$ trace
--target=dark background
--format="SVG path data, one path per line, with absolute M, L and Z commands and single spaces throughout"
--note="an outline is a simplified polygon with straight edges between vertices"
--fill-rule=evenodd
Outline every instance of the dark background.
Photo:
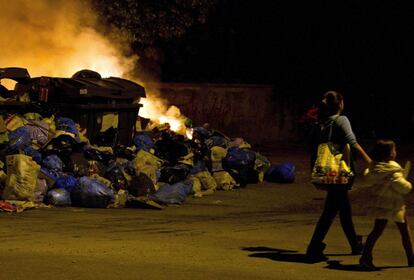
M 161 80 L 167 82 L 246 83 L 274 85 L 276 94 L 293 94 L 298 100 L 298 104 L 304 104 L 303 110 L 320 99 L 323 93 L 330 88 L 341 91 L 345 97 L 346 107 L 345 114 L 349 116 L 356 132 L 364 137 L 389 137 L 405 139 L 413 136 L 414 127 L 411 119 L 414 113 L 414 103 L 411 90 L 413 61 L 414 11 L 408 1 L 246 1 L 227 0 L 218 1 L 206 24 L 192 27 L 184 37 L 163 44 L 162 48 L 164 55 L 161 70 Z

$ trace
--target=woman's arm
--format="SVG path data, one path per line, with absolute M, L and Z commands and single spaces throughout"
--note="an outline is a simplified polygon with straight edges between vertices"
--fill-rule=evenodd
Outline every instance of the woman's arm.
M 365 151 L 360 145 L 360 144 L 357 143 L 353 145 L 353 147 L 364 161 L 366 165 L 365 168 L 368 168 L 372 161 L 368 154 Z
M 343 130 L 345 137 L 345 141 L 349 144 L 350 144 L 352 148 L 356 150 L 359 155 L 364 161 L 366 165 L 365 168 L 368 168 L 372 160 L 371 159 L 365 151 L 357 141 L 355 135 L 352 130 L 351 124 L 346 116 L 341 116 L 337 119 L 337 123 L 339 127 Z

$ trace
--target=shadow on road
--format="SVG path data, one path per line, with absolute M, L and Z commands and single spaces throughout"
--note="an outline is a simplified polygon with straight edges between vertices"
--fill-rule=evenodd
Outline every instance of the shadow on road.
M 326 263 L 328 264 L 325 268 L 337 270 L 350 271 L 370 272 L 376 272 L 380 271 L 384 269 L 399 268 L 407 268 L 407 266 L 386 266 L 376 267 L 380 270 L 374 271 L 373 271 L 365 269 L 358 264 L 346 264 L 348 265 L 341 264 L 341 261 L 333 260 Z
M 250 254 L 249 257 L 264 258 L 270 259 L 276 261 L 294 262 L 301 263 L 309 263 L 309 261 L 305 254 L 297 253 L 297 251 L 291 250 L 282 249 L 278 249 L 266 247 L 245 247 L 241 250 L 252 252 L 256 252 L 257 253 Z

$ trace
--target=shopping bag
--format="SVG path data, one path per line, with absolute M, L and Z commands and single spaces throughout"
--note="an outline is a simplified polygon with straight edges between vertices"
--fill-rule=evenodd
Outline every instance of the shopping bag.
M 326 190 L 338 188 L 349 189 L 352 185 L 354 174 L 349 166 L 347 158 L 350 152 L 349 145 L 347 145 L 343 152 L 339 152 L 333 143 L 329 142 L 325 143 L 318 144 L 317 156 L 312 172 L 311 181 L 316 188 Z

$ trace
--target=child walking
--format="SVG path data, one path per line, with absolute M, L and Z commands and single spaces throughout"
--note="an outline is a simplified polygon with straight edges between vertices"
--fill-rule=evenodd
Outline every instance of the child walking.
M 365 269 L 370 270 L 379 270 L 373 263 L 373 258 L 372 253 L 375 243 L 382 234 L 387 224 L 388 220 L 394 221 L 400 231 L 402 242 L 408 261 L 408 266 L 413 267 L 414 261 L 413 248 L 411 234 L 406 213 L 404 196 L 411 191 L 412 187 L 411 183 L 404 178 L 404 170 L 395 160 L 397 152 L 395 143 L 390 140 L 378 140 L 371 154 L 373 161 L 365 176 L 364 180 L 371 188 L 373 197 L 371 198 L 367 214 L 375 218 L 375 223 L 373 228 L 366 241 L 362 255 L 359 261 L 360 265 Z

